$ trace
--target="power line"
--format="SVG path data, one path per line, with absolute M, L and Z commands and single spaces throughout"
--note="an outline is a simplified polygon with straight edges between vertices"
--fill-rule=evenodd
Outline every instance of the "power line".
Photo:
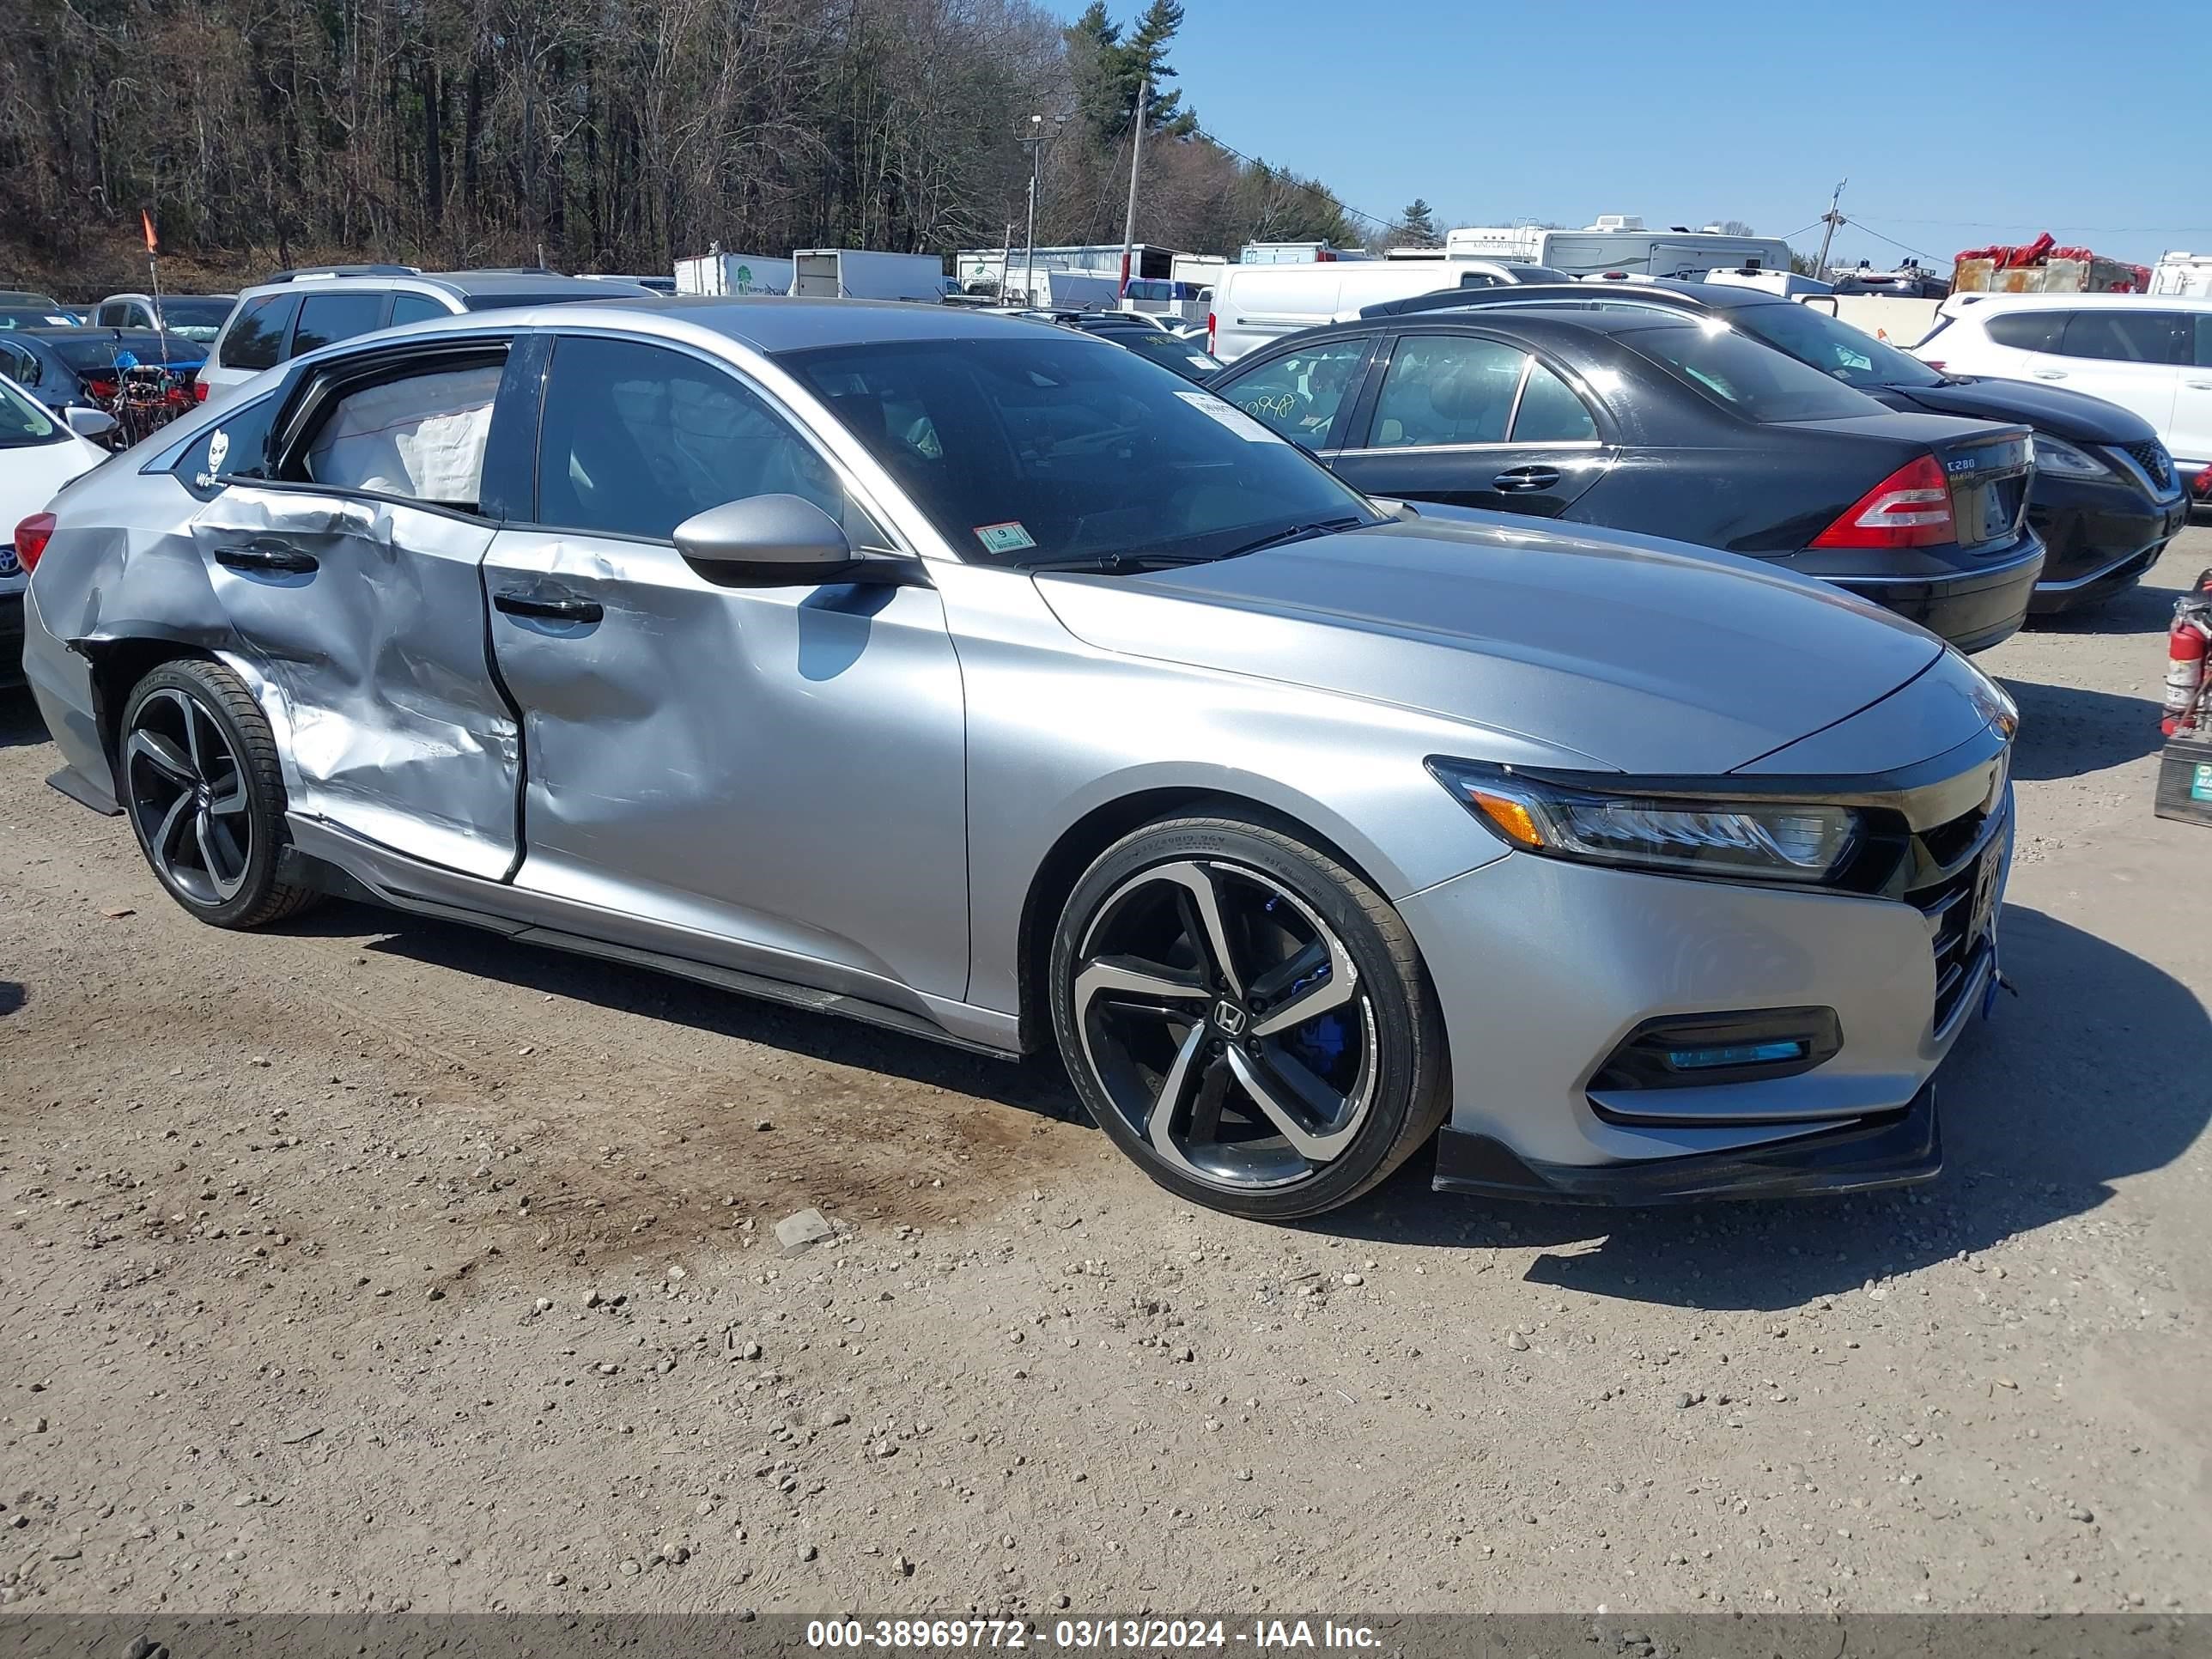
M 1380 227 L 1388 231 L 1403 228 L 1406 222 L 1401 219 L 1370 214 L 1346 202 L 1326 185 L 1316 180 L 1309 182 L 1334 200 L 1340 210 L 1353 217 Z M 1218 149 L 1254 167 L 1268 167 L 1273 170 L 1272 165 L 1238 149 L 1203 128 L 1194 127 L 1193 131 Z
M 2179 234 L 2203 233 L 2212 234 L 2212 225 L 2192 227 L 2138 227 L 2075 226 L 2063 217 L 2046 216 L 2046 222 L 2069 223 L 2070 234 Z M 1885 213 L 1884 217 L 1893 222 L 1912 224 L 1948 226 L 1972 229 L 2019 230 L 2035 222 L 2029 221 L 1998 222 L 1969 222 L 1936 218 L 1917 218 Z

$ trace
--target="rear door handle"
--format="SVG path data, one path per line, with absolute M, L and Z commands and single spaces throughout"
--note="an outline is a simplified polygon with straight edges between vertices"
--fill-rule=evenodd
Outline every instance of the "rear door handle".
M 2068 377 L 2063 371 L 2033 371 L 2033 377 L 2048 380 L 2061 380 Z
M 282 542 L 256 541 L 242 544 L 219 546 L 212 551 L 216 562 L 229 568 L 248 571 L 287 574 L 309 574 L 319 569 L 319 562 L 313 556 Z
M 555 591 L 515 588 L 500 591 L 493 599 L 495 608 L 506 614 L 538 619 L 593 624 L 603 619 L 604 609 L 599 602 Z
M 2207 391 L 2212 391 L 2212 380 L 2191 380 L 2185 383 L 2191 389 Z
M 1528 465 L 1509 470 L 1496 476 L 1492 481 L 1494 487 L 1501 491 L 1511 493 L 1528 493 L 1552 489 L 1559 484 L 1561 475 L 1556 469 L 1536 465 Z

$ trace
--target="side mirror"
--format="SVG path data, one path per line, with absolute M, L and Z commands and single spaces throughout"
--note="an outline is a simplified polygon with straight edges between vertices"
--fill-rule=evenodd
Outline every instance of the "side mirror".
M 866 562 L 857 557 L 841 526 L 813 502 L 788 494 L 770 494 L 736 500 L 702 512 L 678 526 L 672 536 L 678 551 L 713 579 L 737 584 L 760 586 L 811 586 L 851 579 L 855 568 Z
M 102 439 L 118 430 L 118 423 L 113 416 L 103 410 L 82 406 L 71 406 L 64 410 L 64 422 L 72 432 L 82 437 L 92 440 Z

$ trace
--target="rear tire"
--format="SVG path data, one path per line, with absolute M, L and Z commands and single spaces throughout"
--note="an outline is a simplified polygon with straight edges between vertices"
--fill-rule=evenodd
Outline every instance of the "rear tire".
M 1442 1018 L 1406 924 L 1369 884 L 1291 827 L 1226 811 L 1159 820 L 1127 836 L 1098 857 L 1070 896 L 1054 936 L 1050 971 L 1051 1011 L 1057 1043 L 1084 1104 L 1109 1136 L 1159 1184 L 1188 1200 L 1247 1218 L 1285 1222 L 1334 1209 L 1371 1190 L 1430 1139 L 1449 1110 L 1449 1068 Z
M 216 927 L 240 930 L 264 926 L 298 915 L 321 896 L 315 890 L 279 878 L 282 854 L 287 846 L 284 789 L 273 732 L 242 680 L 222 664 L 187 659 L 162 665 L 140 680 L 125 705 L 120 737 L 118 769 L 124 806 L 149 867 L 173 898 L 196 918 Z

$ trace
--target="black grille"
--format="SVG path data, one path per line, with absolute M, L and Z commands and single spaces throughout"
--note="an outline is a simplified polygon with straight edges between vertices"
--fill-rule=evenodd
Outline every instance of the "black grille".
M 1993 918 L 1994 890 L 2004 850 L 2002 835 L 1992 834 L 1972 858 L 1950 876 L 1907 896 L 1928 920 L 1936 976 L 1934 1024 L 1939 1030 L 1949 1021 L 1972 975 L 1974 966 L 1986 945 Z M 1947 825 L 1941 830 L 1924 833 L 1923 842 L 1959 826 Z
M 2124 450 L 2147 473 L 2155 486 L 2162 489 L 2169 485 L 2172 477 L 2171 459 L 2162 444 L 2154 441 L 2121 446 Z

